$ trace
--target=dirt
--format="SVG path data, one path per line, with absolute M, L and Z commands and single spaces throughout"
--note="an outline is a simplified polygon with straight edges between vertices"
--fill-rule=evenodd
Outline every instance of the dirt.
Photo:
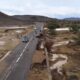
M 55 48 L 55 49 L 54 53 L 59 54 L 64 54 L 68 56 L 68 60 L 67 64 L 66 64 L 62 67 L 65 69 L 67 77 L 72 75 L 76 75 L 80 80 L 80 45 L 79 45 L 72 43 L 68 43 L 70 44 L 60 46 Z M 54 43 L 56 43 L 62 41 L 74 39 L 72 38 L 76 36 L 77 35 L 69 32 L 67 32 L 65 33 L 61 34 L 63 33 L 56 33 L 58 34 L 54 37 L 56 38 L 53 38 Z
M 33 57 L 32 61 L 33 61 L 31 70 L 30 71 L 29 75 L 27 80 L 48 80 L 48 75 L 47 68 L 44 62 L 45 58 L 44 52 L 42 51 L 36 51 L 35 55 Z M 45 66 L 44 67 L 44 65 L 45 65 Z
M 28 28 L 24 29 L 6 29 L 2 28 L 1 30 L 0 28 L 0 43 L 1 41 L 0 48 L 0 60 L 3 56 L 4 58 L 4 54 L 5 56 L 7 52 L 12 50 L 21 42 L 20 38 L 22 35 L 26 35 L 32 31 L 33 30 Z M 15 31 L 17 31 L 22 31 L 19 33 Z
M 51 54 L 55 54 L 53 53 L 60 54 L 65 54 L 68 58 L 68 59 L 67 63 L 62 66 L 62 71 L 63 75 L 60 75 L 57 71 L 56 69 L 51 71 L 52 77 L 53 79 L 51 80 L 67 80 L 69 77 L 74 76 L 78 77 L 80 80 L 80 45 L 75 45 L 75 44 L 70 42 L 69 44 L 59 46 L 54 48 L 54 52 L 48 55 L 51 57 Z M 41 65 L 41 64 L 44 59 L 45 58 L 42 58 L 44 54 L 42 55 L 37 53 L 39 53 L 38 51 L 33 57 L 33 66 L 30 71 L 30 73 L 28 79 L 29 80 L 49 80 L 48 77 L 48 75 L 47 68 L 44 68 L 44 65 Z M 52 36 L 47 35 L 49 36 L 45 36 L 52 41 L 54 42 L 54 44 L 58 42 L 63 41 L 72 40 L 74 36 L 75 37 L 77 35 L 70 32 L 65 32 L 63 33 L 57 33 L 54 37 Z M 51 64 L 54 64 L 52 61 Z
M 54 48 L 52 46 L 53 52 L 49 54 L 49 55 L 51 59 L 51 55 L 55 53 L 56 54 L 61 54 L 65 55 L 63 54 L 67 55 L 68 59 L 68 62 L 64 65 L 62 67 L 63 71 L 63 75 L 65 78 L 66 79 L 61 79 L 63 78 L 59 79 L 58 77 L 59 75 L 58 74 L 56 75 L 54 70 L 53 69 L 52 74 L 54 78 L 53 80 L 63 80 L 67 80 L 68 77 L 74 75 L 78 77 L 80 80 L 80 45 L 76 44 L 73 42 L 69 42 L 69 44 L 63 45 L 58 46 Z M 46 36 L 47 38 L 52 40 L 54 43 L 53 45 L 59 42 L 66 41 L 74 40 L 73 39 L 73 37 L 76 37 L 76 34 L 74 34 L 71 32 L 57 32 L 55 36 L 53 36 L 49 35 L 46 31 Z M 51 62 L 51 65 L 55 63 Z

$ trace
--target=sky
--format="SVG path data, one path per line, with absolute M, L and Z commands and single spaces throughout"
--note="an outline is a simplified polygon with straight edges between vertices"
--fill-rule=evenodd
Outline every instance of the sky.
M 60 18 L 61 20 L 61 18 L 76 17 L 80 17 L 80 0 L 0 0 L 0 11 L 5 13 L 9 15 L 41 15 L 50 17 L 55 18 Z

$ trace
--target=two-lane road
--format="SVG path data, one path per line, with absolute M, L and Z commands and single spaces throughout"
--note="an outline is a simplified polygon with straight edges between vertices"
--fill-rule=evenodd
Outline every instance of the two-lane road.
M 35 37 L 37 36 L 35 35 L 40 34 L 40 31 L 42 28 L 39 28 L 42 27 L 44 26 L 41 24 L 41 27 L 40 25 L 40 24 L 39 25 L 40 26 L 40 27 L 38 27 L 38 25 L 37 26 L 36 24 L 37 32 L 39 33 L 35 33 L 35 30 L 31 33 L 28 35 L 29 41 L 30 42 L 25 43 L 21 42 L 10 54 L 11 55 L 8 55 L 5 59 L 0 62 L 0 80 L 26 80 L 26 78 L 27 78 L 31 63 L 32 63 L 32 58 L 34 51 L 35 53 L 37 42 L 38 44 L 38 38 Z
M 26 45 L 22 52 L 19 56 L 16 61 L 12 66 L 11 70 L 8 71 L 4 77 L 3 80 L 26 80 L 27 74 L 28 76 L 28 71 L 29 71 L 32 59 L 33 54 L 36 49 L 36 45 L 38 41 L 38 39 L 33 39 L 35 40 L 30 40 L 32 41 L 28 43 L 28 46 L 26 43 Z M 27 47 L 27 48 L 26 49 L 26 47 Z M 17 74 L 17 75 L 16 76 L 16 74 Z

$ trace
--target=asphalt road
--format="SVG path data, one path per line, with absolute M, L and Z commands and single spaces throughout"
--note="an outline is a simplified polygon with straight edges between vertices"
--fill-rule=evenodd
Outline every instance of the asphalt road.
M 37 33 L 35 33 L 35 30 L 28 35 L 27 35 L 29 39 L 29 42 L 25 43 L 21 42 L 18 46 L 17 45 L 15 49 L 13 49 L 13 50 L 5 59 L 0 62 L 0 80 L 26 80 L 29 72 L 32 61 L 32 57 L 35 52 L 37 43 L 38 43 L 38 38 L 35 37 L 37 36 L 35 35 L 40 34 L 40 30 L 42 29 L 43 25 L 41 24 L 40 23 L 38 27 L 38 23 L 36 26 L 37 30 Z

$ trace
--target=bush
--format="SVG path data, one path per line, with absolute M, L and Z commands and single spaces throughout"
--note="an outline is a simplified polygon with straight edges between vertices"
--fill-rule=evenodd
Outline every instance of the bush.
M 51 35 L 55 35 L 56 34 L 55 29 L 61 27 L 59 26 L 57 21 L 51 21 L 47 23 L 47 27 L 49 30 L 49 34 Z
M 49 23 L 48 21 L 47 28 L 50 29 L 55 29 L 60 27 L 57 21 L 50 21 Z
M 56 34 L 55 30 L 49 30 L 49 34 L 52 35 L 56 35 Z
M 80 26 L 75 24 L 74 24 L 70 26 L 70 31 L 76 33 L 78 33 L 80 29 Z

